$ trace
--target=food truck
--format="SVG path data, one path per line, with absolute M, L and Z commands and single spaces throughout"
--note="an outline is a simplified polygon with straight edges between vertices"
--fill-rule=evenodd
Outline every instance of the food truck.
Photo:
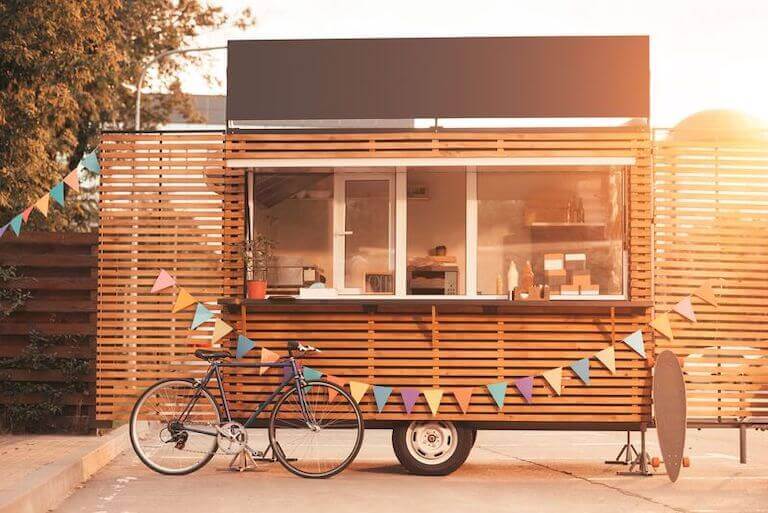
M 368 428 L 392 428 L 395 453 L 406 469 L 423 474 L 443 474 L 458 468 L 468 456 L 478 429 L 605 430 L 642 432 L 651 421 L 652 315 L 652 188 L 648 37 L 509 37 L 232 41 L 228 45 L 227 126 L 223 131 L 105 133 L 100 148 L 102 167 L 100 210 L 97 418 L 103 421 L 123 420 L 143 387 L 170 374 L 203 372 L 191 353 L 210 342 L 210 332 L 190 329 L 190 314 L 170 313 L 173 298 L 148 292 L 162 267 L 235 330 L 214 345 L 236 350 L 238 333 L 281 355 L 289 340 L 299 340 L 323 350 L 303 363 L 331 378 L 368 385 L 358 400 Z M 231 369 L 227 392 L 234 412 L 248 412 L 280 378 L 254 369 Z M 262 280 L 252 276 L 253 257 L 242 249 L 260 247 Z M 639 332 L 648 360 L 621 340 Z M 594 355 L 610 349 L 616 368 Z M 266 280 L 264 297 L 253 283 Z M 258 348 L 242 357 L 259 359 Z

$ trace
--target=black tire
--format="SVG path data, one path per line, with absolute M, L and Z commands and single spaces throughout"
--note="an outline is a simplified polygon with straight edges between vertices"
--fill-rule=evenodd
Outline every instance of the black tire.
M 137 417 L 140 408 L 144 403 L 146 398 L 157 390 L 169 384 L 174 383 L 194 387 L 196 384 L 194 380 L 180 379 L 164 379 L 148 387 L 135 403 L 131 413 L 129 425 L 129 432 L 131 444 L 135 452 L 141 461 L 148 467 L 156 472 L 167 475 L 184 475 L 196 471 L 208 463 L 214 456 L 218 448 L 218 439 L 214 436 L 210 437 L 213 439 L 210 449 L 210 453 L 201 455 L 198 463 L 189 466 L 181 469 L 172 469 L 164 468 L 156 464 L 145 455 L 144 449 L 141 445 L 138 425 L 140 421 Z M 218 408 L 218 404 L 208 390 L 204 389 L 201 392 L 206 400 L 210 401 L 212 408 L 212 412 L 215 412 L 216 423 L 220 425 L 220 412 Z
M 293 446 L 285 448 L 281 446 L 279 432 L 288 430 L 289 426 L 293 429 L 305 429 L 293 420 L 285 423 L 280 420 L 281 414 L 281 408 L 285 407 L 286 418 L 293 419 L 298 405 L 296 388 L 291 388 L 279 398 L 272 411 L 269 423 L 269 439 L 274 454 L 280 463 L 289 471 L 298 476 L 306 478 L 326 478 L 331 477 L 341 472 L 349 466 L 356 457 L 362 445 L 364 430 L 364 421 L 358 405 L 354 400 L 343 388 L 324 380 L 311 381 L 305 390 L 309 390 L 307 401 L 308 405 L 315 408 L 316 425 L 322 426 L 322 422 L 327 422 L 328 431 L 332 431 L 329 426 L 339 427 L 340 418 L 327 413 L 318 419 L 317 412 L 333 410 L 337 412 L 342 410 L 347 415 L 352 415 L 353 419 L 347 421 L 347 433 L 350 443 L 340 453 L 340 461 L 327 470 L 311 472 L 300 467 L 303 459 L 293 460 L 294 456 Z M 328 397 L 328 392 L 331 388 L 337 396 L 332 400 L 323 403 L 321 397 Z
M 440 476 L 448 475 L 458 469 L 466 460 L 473 446 L 473 428 L 460 423 L 445 421 L 415 421 L 398 423 L 394 428 L 392 435 L 392 443 L 395 454 L 399 462 L 410 472 L 417 475 Z M 429 446 L 431 437 L 439 437 L 435 447 Z

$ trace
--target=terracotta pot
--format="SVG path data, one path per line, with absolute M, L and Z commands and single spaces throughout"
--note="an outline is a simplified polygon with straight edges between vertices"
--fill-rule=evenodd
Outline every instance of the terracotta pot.
M 264 299 L 266 295 L 267 283 L 266 281 L 256 280 L 248 280 L 246 284 L 247 288 L 247 299 Z

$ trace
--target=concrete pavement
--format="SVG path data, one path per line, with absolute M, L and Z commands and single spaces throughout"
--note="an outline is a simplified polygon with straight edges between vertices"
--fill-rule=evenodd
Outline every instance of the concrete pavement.
M 230 457 L 220 456 L 195 474 L 175 478 L 157 474 L 144 467 L 130 450 L 114 460 L 57 508 L 56 513 L 155 513 L 178 510 L 186 513 L 310 511 L 314 513 L 451 512 L 611 513 L 680 512 L 703 513 L 768 512 L 768 433 L 749 431 L 749 465 L 738 464 L 738 430 L 689 431 L 688 444 L 692 467 L 683 470 L 680 480 L 674 485 L 663 474 L 652 477 L 623 477 L 615 474 L 624 467 L 606 466 L 601 461 L 614 457 L 624 439 L 624 433 L 560 432 L 481 432 L 468 462 L 453 475 L 435 478 L 408 475 L 398 466 L 389 442 L 390 431 L 369 430 L 360 456 L 349 470 L 330 480 L 306 480 L 291 475 L 277 464 L 263 465 L 257 471 L 242 473 L 225 471 Z M 649 433 L 649 452 L 658 456 L 654 432 Z

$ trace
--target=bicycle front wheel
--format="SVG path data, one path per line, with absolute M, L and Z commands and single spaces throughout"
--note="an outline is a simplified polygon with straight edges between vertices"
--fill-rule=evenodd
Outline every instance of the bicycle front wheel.
M 153 470 L 163 474 L 179 475 L 193 472 L 208 463 L 217 451 L 218 445 L 216 428 L 220 423 L 220 414 L 215 400 L 207 390 L 198 388 L 194 382 L 180 379 L 171 379 L 158 382 L 147 389 L 134 406 L 130 420 L 130 440 L 135 451 L 143 463 Z
M 304 390 L 306 409 L 306 416 L 301 407 L 297 388 L 292 388 L 279 399 L 272 412 L 269 425 L 269 438 L 275 456 L 286 469 L 299 476 L 310 478 L 326 478 L 337 474 L 345 469 L 356 457 L 362 444 L 364 428 L 362 415 L 357 404 L 345 390 L 335 384 L 324 381 L 312 381 Z

